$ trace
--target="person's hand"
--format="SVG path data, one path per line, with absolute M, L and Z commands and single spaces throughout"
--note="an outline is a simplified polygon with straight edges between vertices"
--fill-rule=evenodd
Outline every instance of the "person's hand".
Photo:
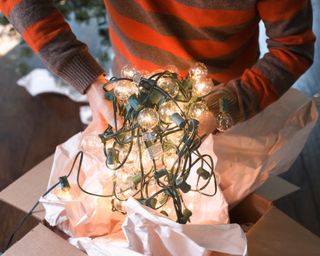
M 93 121 L 96 125 L 95 129 L 96 129 L 102 132 L 107 128 L 109 124 L 113 127 L 115 127 L 113 106 L 112 102 L 105 99 L 104 95 L 103 86 L 107 81 L 104 76 L 99 76 L 95 81 L 89 88 L 86 93 L 92 113 Z M 118 129 L 122 127 L 123 121 L 117 113 L 117 127 Z M 112 89 L 112 85 L 108 85 L 107 91 Z
M 213 113 L 210 111 L 206 112 L 199 118 L 199 123 L 198 134 L 199 136 L 208 135 L 216 131 L 217 125 L 216 120 Z

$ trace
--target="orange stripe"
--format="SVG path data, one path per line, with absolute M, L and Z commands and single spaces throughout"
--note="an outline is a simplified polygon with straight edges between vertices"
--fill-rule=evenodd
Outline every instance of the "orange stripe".
M 52 40 L 59 34 L 63 32 L 69 31 L 71 30 L 68 24 L 64 20 L 63 16 L 57 11 L 53 11 L 50 15 L 28 27 L 23 34 L 25 40 L 33 50 L 33 51 L 38 52 L 41 48 L 47 44 Z
M 291 19 L 293 17 L 308 4 L 308 0 L 279 0 L 275 2 L 274 0 L 266 0 L 264 1 L 258 1 L 258 9 L 261 17 L 264 21 L 269 22 L 276 22 L 278 21 Z
M 254 9 L 250 10 L 221 10 L 203 9 L 192 6 L 187 6 L 183 4 L 176 1 L 171 1 L 155 0 L 151 1 L 139 0 L 135 0 L 145 11 L 150 12 L 154 12 L 176 16 L 182 19 L 188 23 L 192 25 L 197 27 L 206 26 L 214 26 L 218 27 L 239 25 L 247 22 L 254 18 L 256 14 Z
M 111 5 L 107 2 L 109 14 L 110 14 L 117 25 L 127 37 L 145 44 L 155 46 L 171 53 L 185 60 L 191 60 L 194 58 L 217 58 L 228 54 L 240 48 L 248 39 L 251 35 L 255 25 L 250 26 L 239 34 L 235 35 L 225 42 L 217 42 L 210 40 L 183 40 L 168 36 L 159 34 L 148 26 L 135 21 L 121 15 L 117 11 L 113 9 Z M 189 52 L 191 48 L 193 52 Z M 190 49 L 188 51 L 184 49 Z
M 22 1 L 23 0 L 4 0 L 0 1 L 0 9 L 3 13 L 5 16 L 9 16 L 10 13 L 14 7 Z
M 281 48 L 281 49 L 274 48 L 270 50 L 271 54 L 280 61 L 293 76 L 296 80 L 302 73 L 304 73 L 309 66 L 310 64 L 306 59 L 302 58 L 297 55 L 286 49 Z
M 257 95 L 260 108 L 263 109 L 271 103 L 275 101 L 279 98 L 279 96 L 276 90 L 271 84 L 270 82 L 259 70 L 255 69 L 246 69 L 241 78 L 241 80 L 242 80 L 252 88 L 256 94 Z
M 116 35 L 111 26 L 109 29 L 110 38 L 113 43 L 113 47 L 117 48 L 118 51 L 125 57 L 128 62 L 129 63 L 136 67 L 138 70 L 142 70 L 153 71 L 161 68 L 161 66 L 159 66 L 145 60 L 141 59 L 138 57 L 130 53 L 129 51 L 121 41 Z

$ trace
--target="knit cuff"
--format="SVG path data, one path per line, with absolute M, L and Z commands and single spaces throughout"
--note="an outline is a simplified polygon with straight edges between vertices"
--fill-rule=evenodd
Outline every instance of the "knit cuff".
M 59 76 L 63 79 L 69 84 L 76 88 L 80 93 L 84 94 L 89 86 L 101 75 L 106 73 L 104 70 L 96 61 L 87 51 L 78 51 L 80 52 L 74 55 L 68 60 L 67 60 L 62 69 L 58 72 L 58 76 Z
M 243 115 L 241 109 L 239 105 L 237 94 L 227 88 L 228 87 L 219 86 L 210 97 L 208 104 L 209 109 L 214 115 L 216 117 L 221 113 L 220 104 L 220 99 L 223 99 L 226 103 L 228 107 L 227 113 L 232 117 L 233 124 L 235 124 L 239 122 L 244 121 Z

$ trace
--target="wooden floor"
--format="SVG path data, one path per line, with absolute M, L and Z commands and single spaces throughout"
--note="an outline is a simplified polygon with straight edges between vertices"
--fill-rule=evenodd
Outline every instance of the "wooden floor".
M 79 118 L 79 104 L 75 103 L 63 96 L 49 94 L 33 97 L 28 94 L 25 89 L 16 85 L 16 82 L 19 77 L 14 70 L 15 65 L 5 56 L 0 59 L 0 190 L 1 190 L 28 170 L 49 155 L 53 153 L 57 144 L 61 143 L 71 136 L 79 131 L 83 128 Z
M 56 145 L 64 141 L 74 134 L 84 128 L 79 119 L 79 104 L 73 102 L 65 97 L 52 94 L 48 94 L 35 97 L 30 96 L 23 88 L 16 86 L 17 75 L 12 68 L 11 62 L 3 58 L 0 61 L 0 100 L 0 190 L 5 187 L 20 176 L 26 171 L 54 152 Z M 300 190 L 277 201 L 276 206 L 310 230 L 320 236 L 320 122 L 318 121 L 316 126 L 311 135 L 302 152 L 289 171 L 282 175 L 287 180 L 299 186 Z

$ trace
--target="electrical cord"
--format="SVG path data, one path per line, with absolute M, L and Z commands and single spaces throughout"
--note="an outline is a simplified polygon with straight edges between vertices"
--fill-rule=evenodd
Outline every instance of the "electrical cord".
M 10 246 L 16 234 L 25 223 L 30 216 L 31 216 L 33 212 L 39 204 L 41 202 L 38 200 L 30 210 L 23 218 L 16 227 L 12 234 L 11 235 L 6 245 L 5 250 L 6 251 Z M 76 162 L 79 156 L 81 156 L 82 158 L 83 152 L 81 151 L 79 151 L 76 156 L 68 174 L 67 173 L 66 177 L 69 177 L 71 174 L 74 168 Z M 46 191 L 41 197 L 45 197 L 47 195 L 61 183 L 59 182 L 57 182 Z M 80 164 L 79 165 L 80 167 Z

